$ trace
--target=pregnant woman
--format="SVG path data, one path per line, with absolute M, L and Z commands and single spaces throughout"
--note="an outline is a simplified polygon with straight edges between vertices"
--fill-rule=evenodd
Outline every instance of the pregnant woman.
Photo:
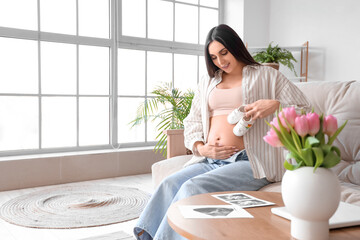
M 278 71 L 269 67 L 263 66 L 254 61 L 241 40 L 234 30 L 226 25 L 222 24 L 210 30 L 205 45 L 205 54 L 208 76 L 201 80 L 195 93 L 190 113 L 184 121 L 185 146 L 193 151 L 194 155 L 190 161 L 186 163 L 183 169 L 164 179 L 151 198 L 134 228 L 134 233 L 137 239 L 152 239 L 171 240 L 184 239 L 169 226 L 166 214 L 170 205 L 179 200 L 193 195 L 211 192 L 228 191 L 255 191 L 265 186 L 271 182 L 281 181 L 284 172 L 283 163 L 283 154 L 281 148 L 273 148 L 262 140 L 268 130 L 265 120 L 271 121 L 280 104 L 284 107 L 294 106 L 298 110 L 302 109 L 309 110 L 310 106 L 308 101 L 299 89 Z

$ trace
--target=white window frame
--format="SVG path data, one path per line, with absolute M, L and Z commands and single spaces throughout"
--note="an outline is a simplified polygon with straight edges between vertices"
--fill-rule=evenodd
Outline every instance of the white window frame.
M 39 111 L 39 148 L 35 149 L 0 151 L 0 157 L 48 153 L 55 153 L 96 150 L 116 149 L 120 148 L 137 147 L 154 146 L 156 142 L 147 140 L 147 124 L 145 124 L 145 142 L 125 143 L 118 144 L 118 123 L 117 119 L 118 115 L 118 98 L 125 97 L 132 97 L 151 98 L 154 96 L 147 96 L 147 84 L 145 84 L 145 91 L 144 95 L 132 96 L 127 96 L 118 95 L 118 74 L 117 70 L 118 48 L 138 50 L 144 50 L 146 55 L 148 51 L 172 53 L 173 59 L 175 54 L 186 54 L 204 56 L 204 45 L 198 44 L 183 43 L 171 41 L 148 39 L 148 19 L 146 16 L 146 38 L 122 36 L 121 21 L 122 0 L 109 0 L 110 15 L 110 34 L 109 39 L 79 36 L 78 20 L 77 19 L 76 35 L 71 35 L 19 29 L 14 28 L 0 27 L 0 37 L 12 38 L 28 40 L 34 40 L 38 42 L 38 69 L 39 73 L 41 69 L 40 58 L 40 45 L 42 41 L 49 42 L 75 44 L 77 48 L 77 72 L 79 72 L 79 45 L 84 45 L 106 47 L 110 48 L 110 60 L 109 64 L 110 70 L 110 86 L 109 95 L 99 95 L 79 94 L 79 87 L 76 94 L 41 94 L 41 74 L 39 74 L 39 92 L 35 94 L 0 93 L 0 96 L 33 96 L 38 97 Z M 41 132 L 41 114 L 41 98 L 46 96 L 65 97 L 76 97 L 77 101 L 77 146 L 73 147 L 45 148 L 41 148 L 42 135 Z M 109 122 L 110 129 L 109 140 L 110 144 L 90 146 L 79 146 L 79 97 L 109 97 L 110 101 Z M 219 0 L 219 23 L 223 23 L 223 0 Z M 201 6 L 173 0 L 162 0 L 173 3 L 173 19 L 175 16 L 175 3 L 179 3 L 187 5 Z M 38 29 L 40 29 L 40 0 L 37 1 L 38 15 Z M 146 0 L 146 15 L 148 11 L 148 0 Z M 76 0 L 77 8 L 77 17 L 78 15 L 78 1 Z M 175 30 L 175 18 L 172 24 Z M 79 84 L 79 78 L 77 75 L 77 87 Z M 211 7 L 200 6 L 206 8 L 215 9 Z M 172 70 L 174 75 L 174 60 Z M 147 59 L 146 57 L 145 68 L 147 64 Z

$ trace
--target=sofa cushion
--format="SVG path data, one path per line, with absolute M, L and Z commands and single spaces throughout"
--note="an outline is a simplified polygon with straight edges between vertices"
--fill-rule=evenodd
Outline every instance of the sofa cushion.
M 360 206 L 360 186 L 358 185 L 353 184 L 344 182 L 341 182 L 341 196 L 340 200 L 348 203 Z
M 348 120 L 348 122 L 346 126 L 334 142 L 335 146 L 340 147 L 342 162 L 337 166 L 335 170 L 341 180 L 359 185 L 360 185 L 360 137 L 360 113 L 358 104 L 360 101 L 360 82 L 354 81 L 348 81 L 346 82 L 316 82 L 298 83 L 296 84 L 308 98 L 315 111 L 327 115 L 331 114 L 337 118 L 339 126 Z

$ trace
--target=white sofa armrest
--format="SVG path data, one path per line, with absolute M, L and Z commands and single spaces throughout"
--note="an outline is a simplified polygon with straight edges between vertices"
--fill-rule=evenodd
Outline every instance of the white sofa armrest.
M 180 155 L 182 156 L 178 156 L 167 159 L 157 162 L 152 165 L 152 179 L 154 188 L 158 188 L 157 187 L 163 179 L 175 172 L 178 171 L 183 167 L 185 163 L 191 159 L 192 155 Z

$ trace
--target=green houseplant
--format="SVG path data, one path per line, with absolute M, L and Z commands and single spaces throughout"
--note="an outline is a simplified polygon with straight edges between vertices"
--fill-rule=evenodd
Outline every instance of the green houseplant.
M 254 60 L 260 63 L 273 63 L 277 64 L 281 63 L 287 67 L 297 76 L 297 74 L 294 67 L 293 62 L 297 62 L 290 51 L 286 49 L 281 48 L 277 45 L 273 46 L 271 42 L 266 49 L 266 50 L 255 52 L 253 56 Z
M 137 110 L 136 117 L 131 123 L 133 127 L 142 123 L 142 122 L 152 120 L 152 121 L 161 120 L 156 126 L 157 135 L 156 138 L 158 141 L 155 147 L 155 152 L 160 151 L 163 155 L 165 157 L 167 153 L 167 136 L 163 132 L 164 130 L 171 129 L 184 129 L 183 121 L 189 113 L 194 95 L 194 91 L 190 90 L 183 92 L 176 88 L 173 88 L 171 83 L 162 83 L 154 89 L 151 93 L 155 95 L 155 97 L 147 100 L 140 104 Z

